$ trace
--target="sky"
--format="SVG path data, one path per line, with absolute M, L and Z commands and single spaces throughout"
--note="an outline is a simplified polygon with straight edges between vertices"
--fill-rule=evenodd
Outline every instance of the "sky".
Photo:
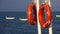
M 32 2 L 32 0 L 0 0 L 0 11 L 26 11 L 28 4 Z M 60 0 L 51 0 L 51 7 L 52 11 L 60 11 Z

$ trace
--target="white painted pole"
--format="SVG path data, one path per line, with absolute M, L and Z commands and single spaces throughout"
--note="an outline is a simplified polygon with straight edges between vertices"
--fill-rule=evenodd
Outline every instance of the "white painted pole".
M 49 28 L 49 34 L 53 34 L 52 31 L 52 21 L 51 24 Z
M 39 5 L 39 0 L 34 0 L 35 5 L 36 3 L 37 15 L 37 24 L 38 30 L 38 34 L 42 34 L 41 30 L 41 26 L 40 26 L 38 17 Z
M 53 34 L 52 31 L 53 33 L 52 28 L 52 21 L 51 19 L 51 24 L 49 28 L 49 34 Z M 48 4 L 51 8 L 51 1 L 49 0 L 48 3 Z

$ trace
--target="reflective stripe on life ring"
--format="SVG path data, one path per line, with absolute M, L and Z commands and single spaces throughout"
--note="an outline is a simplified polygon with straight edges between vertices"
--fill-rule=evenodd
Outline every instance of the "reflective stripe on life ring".
M 36 24 L 37 19 L 36 8 L 34 4 L 32 3 L 30 3 L 27 8 L 27 16 L 28 22 L 32 25 Z
M 49 27 L 50 23 L 51 23 L 52 15 L 51 10 L 49 6 L 50 5 L 44 4 L 43 3 L 40 7 L 38 15 L 39 20 L 40 24 L 43 28 L 45 28 Z M 46 10 L 46 22 L 44 22 L 44 10 Z

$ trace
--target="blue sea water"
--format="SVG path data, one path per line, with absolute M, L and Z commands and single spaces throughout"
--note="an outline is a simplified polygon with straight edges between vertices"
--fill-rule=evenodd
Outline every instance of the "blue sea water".
M 32 26 L 27 22 L 29 21 L 20 21 L 19 18 L 26 18 L 26 12 L 0 12 L 0 34 L 38 34 L 37 28 L 38 30 L 37 25 L 37 24 L 33 26 Z M 55 11 L 57 12 L 52 12 L 52 24 L 53 30 L 53 34 L 60 34 L 60 18 L 56 18 L 56 14 L 60 14 L 60 12 L 59 12 Z M 48 34 L 48 28 L 42 28 L 42 34 Z M 5 19 L 6 16 L 15 17 L 15 19 L 13 20 L 9 20 Z

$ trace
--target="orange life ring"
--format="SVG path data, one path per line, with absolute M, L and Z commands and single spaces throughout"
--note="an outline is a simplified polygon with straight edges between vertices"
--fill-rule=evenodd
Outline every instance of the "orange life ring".
M 43 3 L 40 7 L 38 15 L 39 21 L 42 27 L 45 28 L 49 27 L 50 23 L 51 23 L 52 15 L 51 10 L 49 6 L 50 5 L 44 4 Z M 44 10 L 46 10 L 46 23 L 44 20 Z
M 37 18 L 36 7 L 34 3 L 30 3 L 27 8 L 27 16 L 28 22 L 32 25 L 36 24 Z

